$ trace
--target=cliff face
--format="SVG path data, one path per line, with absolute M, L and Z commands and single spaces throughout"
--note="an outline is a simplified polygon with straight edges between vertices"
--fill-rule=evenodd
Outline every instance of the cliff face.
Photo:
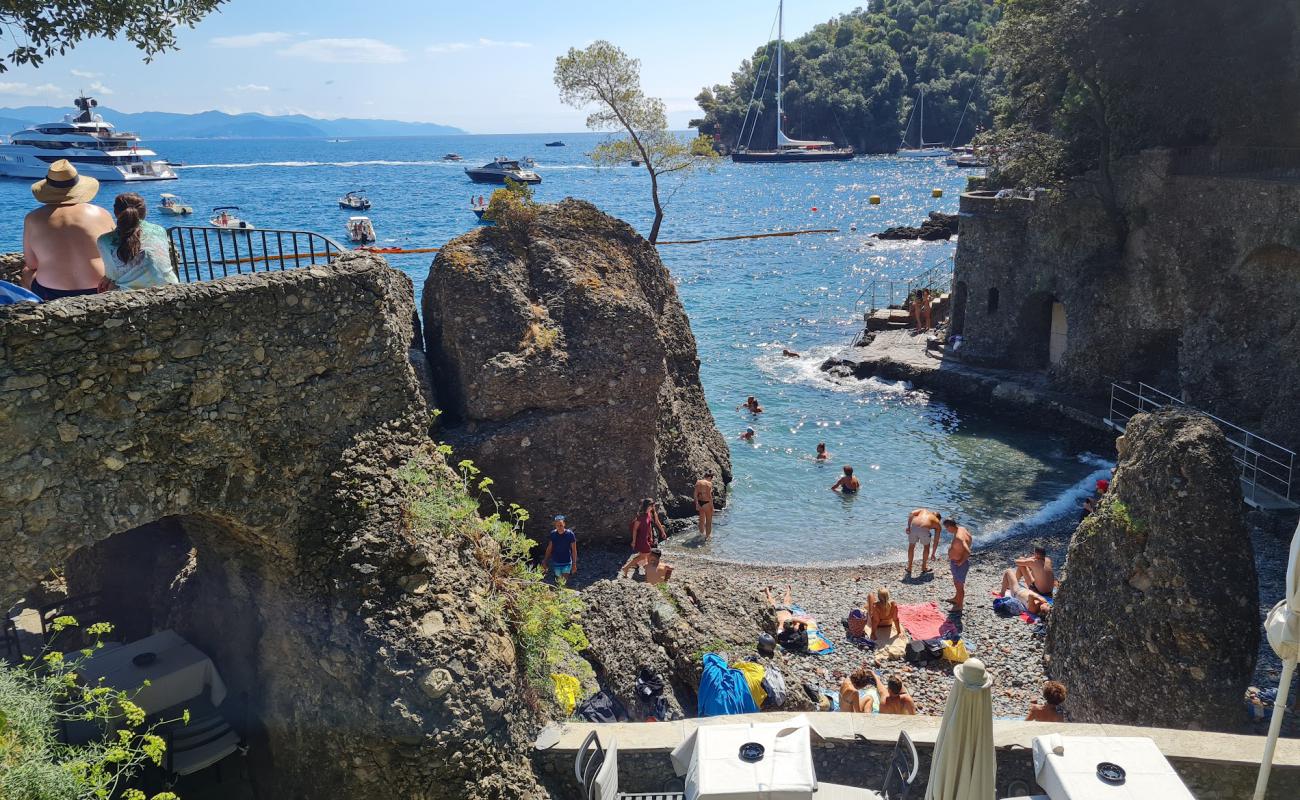
M 1294 449 L 1300 448 L 1300 421 L 1279 398 L 1293 395 L 1300 386 L 1300 196 L 1300 182 L 1281 179 L 1287 172 L 1266 169 L 1270 151 L 1262 150 L 1239 156 L 1227 153 L 1149 151 L 1116 165 L 1119 203 L 1129 230 L 1122 243 L 1088 181 L 1038 201 L 1000 200 L 978 195 L 963 195 L 954 280 L 954 330 L 965 337 L 961 353 L 970 360 L 1031 369 L 1048 369 L 1060 389 L 1103 397 L 1114 380 L 1140 380 Z
M 499 228 L 481 228 L 445 244 L 432 265 L 424 290 L 425 335 L 445 424 L 443 434 L 460 457 L 471 458 L 496 481 L 497 494 L 532 511 L 536 530 L 543 530 L 552 515 L 563 512 L 583 540 L 625 541 L 627 524 L 642 497 L 657 497 L 671 516 L 693 515 L 692 486 L 710 468 L 721 491 L 730 477 L 729 451 L 704 400 L 693 334 L 669 274 L 654 249 L 629 227 L 585 202 L 567 200 L 555 206 L 542 206 L 523 238 Z
M 1135 416 L 1118 442 L 1119 460 L 1115 478 L 1096 512 L 1083 521 L 1071 541 L 1068 557 L 1069 573 L 1057 592 L 1047 642 L 1050 675 L 1068 686 L 1072 720 L 1201 729 L 1231 728 L 1255 663 L 1259 639 L 1258 592 L 1253 552 L 1243 516 L 1238 471 L 1223 433 L 1205 416 L 1169 410 Z

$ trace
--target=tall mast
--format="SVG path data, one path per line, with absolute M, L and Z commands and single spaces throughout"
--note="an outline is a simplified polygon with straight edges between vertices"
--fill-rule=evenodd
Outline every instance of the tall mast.
M 918 149 L 923 150 L 925 146 L 924 135 L 924 88 L 919 88 L 919 119 L 918 142 Z
M 776 97 L 778 117 L 778 131 L 782 130 L 783 116 L 782 94 L 784 81 L 783 70 L 783 0 L 779 0 L 778 13 L 778 38 L 777 61 L 777 73 L 778 81 L 776 89 Z

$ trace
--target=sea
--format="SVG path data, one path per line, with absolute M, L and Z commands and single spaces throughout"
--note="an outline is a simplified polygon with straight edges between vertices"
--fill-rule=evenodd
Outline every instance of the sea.
M 1073 450 L 1064 437 L 1010 418 L 952 406 L 902 382 L 829 378 L 819 367 L 861 331 L 868 284 L 876 278 L 905 279 L 933 268 L 950 269 L 955 242 L 879 241 L 869 234 L 894 225 L 918 225 L 932 209 L 954 213 L 969 170 L 946 166 L 941 159 L 873 156 L 838 163 L 753 165 L 725 162 L 665 182 L 667 214 L 660 237 L 664 242 L 812 229 L 835 229 L 836 233 L 661 246 L 662 259 L 673 275 L 697 340 L 704 388 L 716 422 L 731 446 L 734 476 L 728 503 L 700 555 L 744 563 L 858 563 L 894 558 L 905 546 L 904 528 L 909 511 L 924 506 L 957 517 L 982 543 L 1016 534 L 1061 514 L 1072 514 L 1111 464 L 1095 454 Z M 190 224 L 205 225 L 212 207 L 236 205 L 242 217 L 260 228 L 311 230 L 345 241 L 341 194 L 363 189 L 372 200 L 371 217 L 382 247 L 436 247 L 476 226 L 470 200 L 493 188 L 471 183 L 462 170 L 501 156 L 534 158 L 543 181 L 535 190 L 540 202 L 579 197 L 647 232 L 652 220 L 647 174 L 634 166 L 596 168 L 586 156 L 605 135 L 570 133 L 381 138 L 237 140 L 152 140 L 145 143 L 171 162 L 182 162 L 177 181 L 132 184 L 152 207 L 162 192 L 176 193 L 197 210 Z M 0 178 L 0 248 L 21 249 L 22 215 L 33 205 L 28 182 Z M 421 292 L 432 255 L 388 255 Z M 857 496 L 843 497 L 829 489 L 847 463 L 863 483 Z M 124 184 L 105 184 L 96 201 L 108 208 Z M 755 416 L 737 408 L 751 394 L 766 410 Z M 832 456 L 826 463 L 814 459 L 816 443 L 824 441 Z M 751 443 L 738 438 L 748 425 L 757 431 Z M 446 153 L 459 153 L 463 163 L 445 161 Z M 149 215 L 165 226 L 177 218 Z M 559 138 L 566 147 L 543 146 Z

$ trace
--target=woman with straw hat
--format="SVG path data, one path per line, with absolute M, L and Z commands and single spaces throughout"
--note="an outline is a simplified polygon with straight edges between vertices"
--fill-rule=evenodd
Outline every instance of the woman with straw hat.
M 995 800 L 996 763 L 993 743 L 991 681 L 981 660 L 972 658 L 953 667 L 954 684 L 948 699 L 934 747 L 925 800 Z
M 46 301 L 96 292 L 104 275 L 104 265 L 96 244 L 98 237 L 115 229 L 114 220 L 104 209 L 88 204 L 98 191 L 98 180 L 80 175 L 69 161 L 61 159 L 49 165 L 46 178 L 31 185 L 33 195 L 43 206 L 27 214 L 24 224 L 24 258 L 23 285 Z

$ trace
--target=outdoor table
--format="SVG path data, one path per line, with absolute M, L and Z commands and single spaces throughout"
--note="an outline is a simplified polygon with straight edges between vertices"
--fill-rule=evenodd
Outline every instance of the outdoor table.
M 1195 800 L 1172 767 L 1150 738 L 1140 737 L 1084 737 L 1050 736 L 1033 739 L 1034 764 L 1037 781 L 1052 800 L 1149 800 L 1154 797 L 1163 800 Z M 1125 780 L 1119 784 L 1106 783 L 1097 774 L 1097 765 L 1103 762 L 1115 763 L 1125 771 Z
M 811 750 L 810 725 L 805 717 L 798 717 L 786 722 L 706 725 L 699 726 L 672 753 L 672 761 L 677 774 L 686 778 L 685 800 L 812 800 L 817 784 Z M 764 747 L 763 758 L 753 763 L 742 760 L 739 755 L 741 746 L 753 742 Z
M 132 700 L 147 713 L 152 714 L 201 696 L 209 689 L 212 705 L 219 705 L 225 698 L 227 690 L 215 666 L 208 656 L 170 629 L 109 650 L 98 652 L 84 663 L 78 672 L 87 685 L 100 683 L 133 694 Z M 141 666 L 134 665 L 133 658 L 144 652 L 154 652 L 157 658 L 151 663 Z

